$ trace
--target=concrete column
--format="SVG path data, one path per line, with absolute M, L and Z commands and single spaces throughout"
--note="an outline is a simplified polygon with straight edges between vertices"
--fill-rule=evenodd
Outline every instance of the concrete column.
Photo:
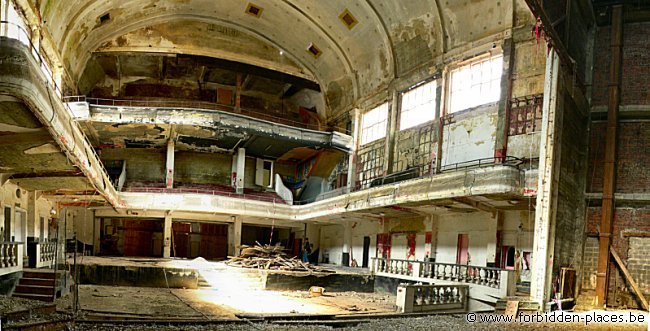
M 172 241 L 171 243 L 172 231 L 172 218 L 170 214 L 166 212 L 164 220 L 163 237 L 163 257 L 166 258 L 170 258 L 171 256 L 171 248 Z
M 233 233 L 233 237 L 234 255 L 239 255 L 241 247 L 242 227 L 242 218 L 241 216 L 237 216 L 235 217 L 234 218 L 234 222 L 233 226 L 234 228 Z
M 37 237 L 36 232 L 37 226 L 39 219 L 37 209 L 36 207 L 37 193 L 36 191 L 28 191 L 27 215 L 27 222 L 26 220 L 27 228 L 27 232 L 26 237 Z
M 557 192 L 559 178 L 562 108 L 561 94 L 559 95 L 561 81 L 559 77 L 559 57 L 555 51 L 551 50 L 547 56 L 546 65 L 542 126 L 540 148 L 538 187 L 536 203 L 531 286 L 531 299 L 539 304 L 541 309 L 545 311 L 545 305 L 551 298 L 551 285 L 554 256 L 555 228 L 557 209 Z
M 237 153 L 233 155 L 232 173 L 233 185 L 237 194 L 244 194 L 244 184 L 245 162 L 245 158 L 246 154 L 245 152 L 245 148 L 238 148 Z
M 347 221 L 343 224 L 344 228 L 343 242 L 342 255 L 342 259 L 341 264 L 344 266 L 350 266 L 350 255 L 352 240 L 352 226 L 351 222 Z
M 384 173 L 389 174 L 393 172 L 394 151 L 396 138 L 399 128 L 398 124 L 399 120 L 399 101 L 400 93 L 397 91 L 392 91 L 392 99 L 390 107 L 389 117 L 389 121 L 387 129 L 385 148 L 384 167 Z
M 242 84 L 243 78 L 241 73 L 238 73 L 236 77 L 236 81 L 235 100 L 235 112 L 240 113 L 241 111 L 241 98 Z
M 166 188 L 173 188 L 173 181 L 174 165 L 175 143 L 174 141 L 171 137 L 168 141 L 167 147 L 166 170 Z
M 501 161 L 503 161 L 507 155 L 507 149 L 509 125 L 510 106 L 512 79 L 511 80 L 514 63 L 514 44 L 512 38 L 507 38 L 503 44 L 503 67 L 501 81 L 501 90 L 498 108 L 497 129 L 495 139 L 495 149 L 494 156 Z
M 352 126 L 351 124 L 352 131 L 351 133 L 353 138 L 352 149 L 351 153 L 349 155 L 348 173 L 347 184 L 349 191 L 353 191 L 355 187 L 357 179 L 357 164 L 356 164 L 359 139 L 360 129 L 360 110 L 356 108 L 353 111 L 352 122 Z

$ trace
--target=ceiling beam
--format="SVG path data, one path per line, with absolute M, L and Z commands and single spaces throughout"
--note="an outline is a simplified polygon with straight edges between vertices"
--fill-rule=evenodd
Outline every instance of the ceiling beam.
M 490 205 L 483 202 L 478 201 L 470 197 L 457 197 L 452 199 L 457 202 L 471 207 L 479 210 L 491 213 L 496 216 L 497 211 L 498 210 L 494 207 Z
M 13 174 L 10 179 L 40 178 L 43 177 L 83 177 L 85 176 L 82 171 L 78 170 L 79 171 L 51 171 L 43 172 L 21 173 Z

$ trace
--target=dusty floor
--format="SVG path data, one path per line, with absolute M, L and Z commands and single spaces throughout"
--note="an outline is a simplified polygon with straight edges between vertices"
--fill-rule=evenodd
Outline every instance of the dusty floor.
M 80 309 L 87 314 L 114 314 L 163 318 L 187 318 L 236 319 L 235 314 L 251 315 L 270 314 L 343 314 L 393 312 L 395 300 L 393 296 L 376 294 L 349 292 L 327 293 L 320 297 L 311 297 L 307 291 L 288 292 L 256 290 L 242 291 L 222 291 L 211 289 L 202 290 L 104 286 L 90 285 L 80 285 L 79 290 Z M 59 309 L 71 309 L 72 303 L 69 296 L 58 301 Z
M 503 323 L 468 323 L 465 319 L 465 315 L 436 315 L 438 316 L 414 317 L 390 319 L 376 319 L 365 323 L 337 328 L 337 330 L 359 330 L 366 331 L 387 330 L 414 330 L 418 331 L 441 330 L 543 330 L 638 330 L 647 330 L 647 324 L 592 324 L 588 326 L 581 324 L 564 324 L 558 323 L 554 324 L 548 323 L 543 324 Z M 263 323 L 253 323 L 249 324 L 197 326 L 190 326 L 186 325 L 181 327 L 136 325 L 128 326 L 98 325 L 86 325 L 80 326 L 74 330 L 160 330 L 164 331 L 179 330 L 271 330 L 332 330 L 332 327 L 321 326 L 308 324 L 284 325 L 278 325 Z

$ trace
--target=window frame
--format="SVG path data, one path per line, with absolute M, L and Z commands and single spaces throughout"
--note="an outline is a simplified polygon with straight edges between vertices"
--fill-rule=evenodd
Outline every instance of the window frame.
M 504 54 L 501 52 L 489 52 L 458 63 L 449 70 L 447 81 L 448 86 L 447 99 L 447 110 L 446 114 L 458 113 L 470 109 L 497 102 L 501 99 L 501 82 L 504 70 L 503 65 Z M 477 82 L 473 76 L 476 72 L 472 71 L 474 66 L 491 62 L 498 59 L 498 75 L 491 71 L 489 79 L 485 79 L 482 71 L 481 76 Z M 454 94 L 462 91 L 464 95 L 472 95 L 476 93 L 476 89 L 481 90 L 487 85 L 492 89 L 492 85 L 496 86 L 496 90 L 491 90 L 487 92 L 495 95 L 484 96 L 482 92 L 479 92 L 479 98 L 474 98 L 468 97 L 461 99 L 466 101 L 456 108 L 454 101 Z M 462 83 L 458 84 L 464 88 L 458 88 L 455 85 L 454 74 L 464 69 L 467 69 Z M 467 102 L 467 100 L 478 100 L 474 102 Z M 494 62 L 491 69 L 494 69 Z
M 359 145 L 361 146 L 369 144 L 386 137 L 388 133 L 390 102 L 386 101 L 381 103 L 369 110 L 363 113 L 361 117 L 361 125 L 359 131 Z M 375 111 L 380 112 L 378 116 L 385 115 L 383 119 L 379 118 L 370 125 L 366 126 L 367 116 L 371 116 L 370 113 Z M 383 133 L 375 137 L 372 135 L 372 131 L 368 132 L 367 130 L 376 130 L 381 128 L 383 125 Z
M 399 92 L 399 112 L 398 131 L 407 130 L 435 120 L 438 118 L 438 89 L 439 85 L 437 77 L 432 77 L 422 81 L 404 90 Z M 404 113 L 421 111 L 420 107 L 424 106 L 425 104 L 412 107 L 405 111 L 404 108 L 404 103 L 405 97 L 408 93 L 415 92 L 415 90 L 422 88 L 429 84 L 433 84 L 433 97 L 430 101 L 432 112 L 432 116 L 423 121 L 418 122 L 414 124 L 411 124 L 407 127 L 403 127 L 404 123 Z

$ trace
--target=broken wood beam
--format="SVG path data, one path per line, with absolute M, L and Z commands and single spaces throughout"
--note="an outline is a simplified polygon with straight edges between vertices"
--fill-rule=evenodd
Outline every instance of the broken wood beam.
M 623 263 L 621 259 L 614 249 L 610 249 L 610 253 L 623 273 L 626 280 L 630 285 L 642 304 L 642 308 L 647 311 L 649 308 L 648 302 L 640 289 L 629 272 L 627 268 Z

